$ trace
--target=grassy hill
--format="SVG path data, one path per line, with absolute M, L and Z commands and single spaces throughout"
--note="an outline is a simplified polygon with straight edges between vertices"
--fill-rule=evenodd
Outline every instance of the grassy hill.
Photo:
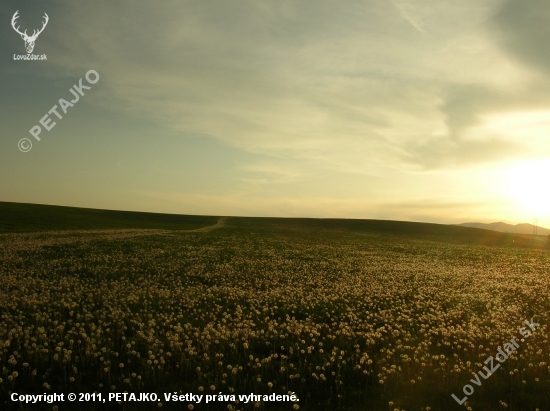
M 92 209 L 71 207 L 32 204 L 4 202 L 0 202 L 0 233 L 15 232 L 30 232 L 60 230 L 95 229 L 126 229 L 130 228 L 151 229 L 164 229 L 189 230 L 215 224 L 218 218 L 211 216 L 197 216 L 136 212 Z
M 245 227 L 251 232 L 269 231 L 283 233 L 293 233 L 297 235 L 308 231 L 311 236 L 328 235 L 339 235 L 343 233 L 362 235 L 370 235 L 386 237 L 396 237 L 450 243 L 520 248 L 548 248 L 549 242 L 547 236 L 498 232 L 490 230 L 451 225 L 402 221 L 359 219 L 319 219 L 297 218 L 231 218 L 231 224 L 238 227 Z
M 228 223 L 235 235 L 274 234 L 306 236 L 310 237 L 349 234 L 361 236 L 371 235 L 406 238 L 460 244 L 475 244 L 491 246 L 522 248 L 548 248 L 548 237 L 510 233 L 453 225 L 384 220 L 352 219 L 275 218 L 232 217 Z M 0 233 L 87 229 L 113 229 L 136 228 L 188 230 L 214 225 L 219 218 L 214 216 L 198 216 L 122 211 L 106 210 L 5 202 L 0 202 Z

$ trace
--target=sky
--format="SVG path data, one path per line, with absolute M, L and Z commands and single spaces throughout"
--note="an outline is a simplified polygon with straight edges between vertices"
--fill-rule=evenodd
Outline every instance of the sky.
M 294 0 L 177 1 L 111 0 L 84 1 L 4 0 L 0 5 L 0 200 L 5 201 L 183 214 L 384 219 L 447 223 L 504 221 L 510 223 L 534 222 L 550 228 L 550 1 L 546 0 L 366 0 L 362 1 Z M 27 54 L 24 41 L 10 23 L 17 10 L 19 31 L 30 34 L 43 26 L 45 12 L 50 20 L 37 39 L 32 54 L 48 56 L 46 61 L 19 60 Z M 76 100 L 69 90 L 80 82 L 89 88 L 58 119 L 50 110 L 62 100 Z M 100 76 L 94 85 L 85 80 L 91 69 Z M 40 126 L 39 141 L 28 131 Z

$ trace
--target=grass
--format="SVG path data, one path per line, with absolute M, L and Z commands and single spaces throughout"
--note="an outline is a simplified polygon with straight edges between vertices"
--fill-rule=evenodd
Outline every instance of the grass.
M 315 237 L 322 235 L 331 235 L 335 233 L 365 235 L 386 236 L 394 238 L 423 240 L 453 244 L 480 245 L 495 247 L 526 248 L 545 249 L 550 245 L 547 236 L 506 233 L 474 228 L 440 224 L 399 221 L 359 219 L 318 219 L 296 218 L 240 218 L 233 219 L 234 223 L 253 232 L 262 233 L 272 232 L 289 233 L 293 231 L 304 233 L 308 232 Z
M 189 230 L 215 224 L 218 218 L 211 216 L 198 216 L 106 210 L 32 204 L 28 204 L 5 202 L 0 202 L 0 233 L 19 232 L 32 232 L 64 230 L 115 229 L 156 229 Z
M 336 232 L 369 235 L 383 235 L 447 243 L 493 246 L 519 248 L 549 248 L 549 240 L 546 236 L 506 233 L 474 228 L 439 224 L 400 221 L 359 219 L 319 219 L 297 218 L 253 218 L 233 217 L 232 221 L 242 229 L 257 233 L 300 231 L 302 233 L 310 232 L 315 236 Z M 219 217 L 105 210 L 21 203 L 0 202 L 0 233 L 34 232 L 68 230 L 113 229 L 150 229 L 191 230 L 215 224 Z
M 209 232 L 187 232 L 183 224 L 178 229 L 164 232 L 138 231 L 51 231 L 56 229 L 109 228 L 156 228 L 177 217 L 128 212 L 123 220 L 117 212 L 13 204 L 5 209 L 16 224 L 0 237 L 0 409 L 13 410 L 72 409 L 68 403 L 25 406 L 8 401 L 9 394 L 69 393 L 156 392 L 160 401 L 148 403 L 78 403 L 79 409 L 148 410 L 175 410 L 188 409 L 189 402 L 166 402 L 162 393 L 212 393 L 228 395 L 297 393 L 301 411 L 449 411 L 462 409 L 450 395 L 461 397 L 462 388 L 501 345 L 515 335 L 525 319 L 534 317 L 541 325 L 490 378 L 478 385 L 466 404 L 475 411 L 522 411 L 545 410 L 550 402 L 550 357 L 545 313 L 550 313 L 550 256 L 543 238 L 444 225 L 368 220 L 344 220 L 229 218 L 224 226 Z M 293 403 L 237 403 L 227 400 L 194 406 L 194 410 L 294 410 Z M 32 227 L 32 218 L 49 214 L 59 218 L 39 227 Z M 77 221 L 91 214 L 104 225 L 96 227 L 88 221 Z M 23 218 L 31 208 L 36 216 Z M 62 221 L 65 210 L 71 215 Z

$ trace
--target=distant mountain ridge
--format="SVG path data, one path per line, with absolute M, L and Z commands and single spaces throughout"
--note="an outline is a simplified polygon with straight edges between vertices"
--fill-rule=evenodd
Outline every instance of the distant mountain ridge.
M 534 225 L 532 224 L 524 223 L 513 225 L 502 222 L 489 223 L 467 222 L 469 223 L 456 224 L 462 226 L 483 229 L 501 232 L 505 232 L 521 234 L 534 234 Z M 550 234 L 550 230 L 543 227 L 537 226 L 536 231 L 537 234 L 546 236 Z

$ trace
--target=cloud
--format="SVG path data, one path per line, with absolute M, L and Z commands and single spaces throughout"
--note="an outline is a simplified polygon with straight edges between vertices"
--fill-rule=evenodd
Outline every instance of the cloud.
M 408 145 L 408 152 L 404 160 L 422 168 L 424 170 L 444 168 L 454 168 L 458 166 L 469 166 L 484 163 L 495 162 L 517 158 L 517 155 L 528 154 L 528 148 L 523 144 L 499 138 L 490 138 L 482 140 L 464 140 L 454 141 L 450 139 L 444 139 L 438 138 L 422 142 L 413 142 Z
M 424 23 L 422 21 L 416 14 L 414 5 L 410 1 L 402 0 L 392 0 L 392 4 L 397 8 L 403 17 L 416 29 L 420 32 L 425 34 L 426 33 L 423 28 Z
M 511 85 L 521 71 L 491 41 L 491 27 L 484 25 L 496 3 L 472 1 L 456 2 L 396 0 L 392 3 L 376 0 L 344 6 L 334 1 L 322 0 L 313 4 L 297 1 L 245 1 L 237 3 L 168 0 L 162 7 L 142 0 L 111 2 L 104 0 L 91 4 L 63 1 L 64 24 L 50 28 L 61 53 L 51 60 L 57 67 L 48 74 L 53 77 L 68 75 L 79 77 L 92 67 L 102 74 L 102 87 L 89 100 L 95 104 L 141 118 L 146 118 L 175 133 L 209 136 L 245 151 L 278 159 L 293 159 L 322 168 L 360 174 L 371 173 L 373 168 L 390 165 L 399 168 L 447 168 L 506 159 L 523 152 L 519 143 L 498 135 L 472 137 L 469 132 L 485 115 L 518 107 L 518 101 L 528 104 L 534 85 Z M 529 7 L 513 1 L 503 7 L 495 19 L 508 30 L 509 47 L 517 51 L 536 36 L 536 30 L 524 27 L 532 11 L 523 11 L 519 23 L 513 17 L 514 10 Z M 426 35 L 412 37 L 404 19 Z M 535 55 L 542 45 L 540 39 L 526 56 Z M 513 39 L 516 30 L 522 32 L 516 46 Z M 537 17 L 537 26 L 545 22 Z
M 499 38 L 501 42 L 507 50 L 523 62 L 537 68 L 543 72 L 546 76 L 550 75 L 550 54 L 547 47 L 550 43 L 550 9 L 547 0 L 533 0 L 529 1 L 515 0 L 507 0 L 502 6 L 495 15 L 493 21 L 497 25 Z

